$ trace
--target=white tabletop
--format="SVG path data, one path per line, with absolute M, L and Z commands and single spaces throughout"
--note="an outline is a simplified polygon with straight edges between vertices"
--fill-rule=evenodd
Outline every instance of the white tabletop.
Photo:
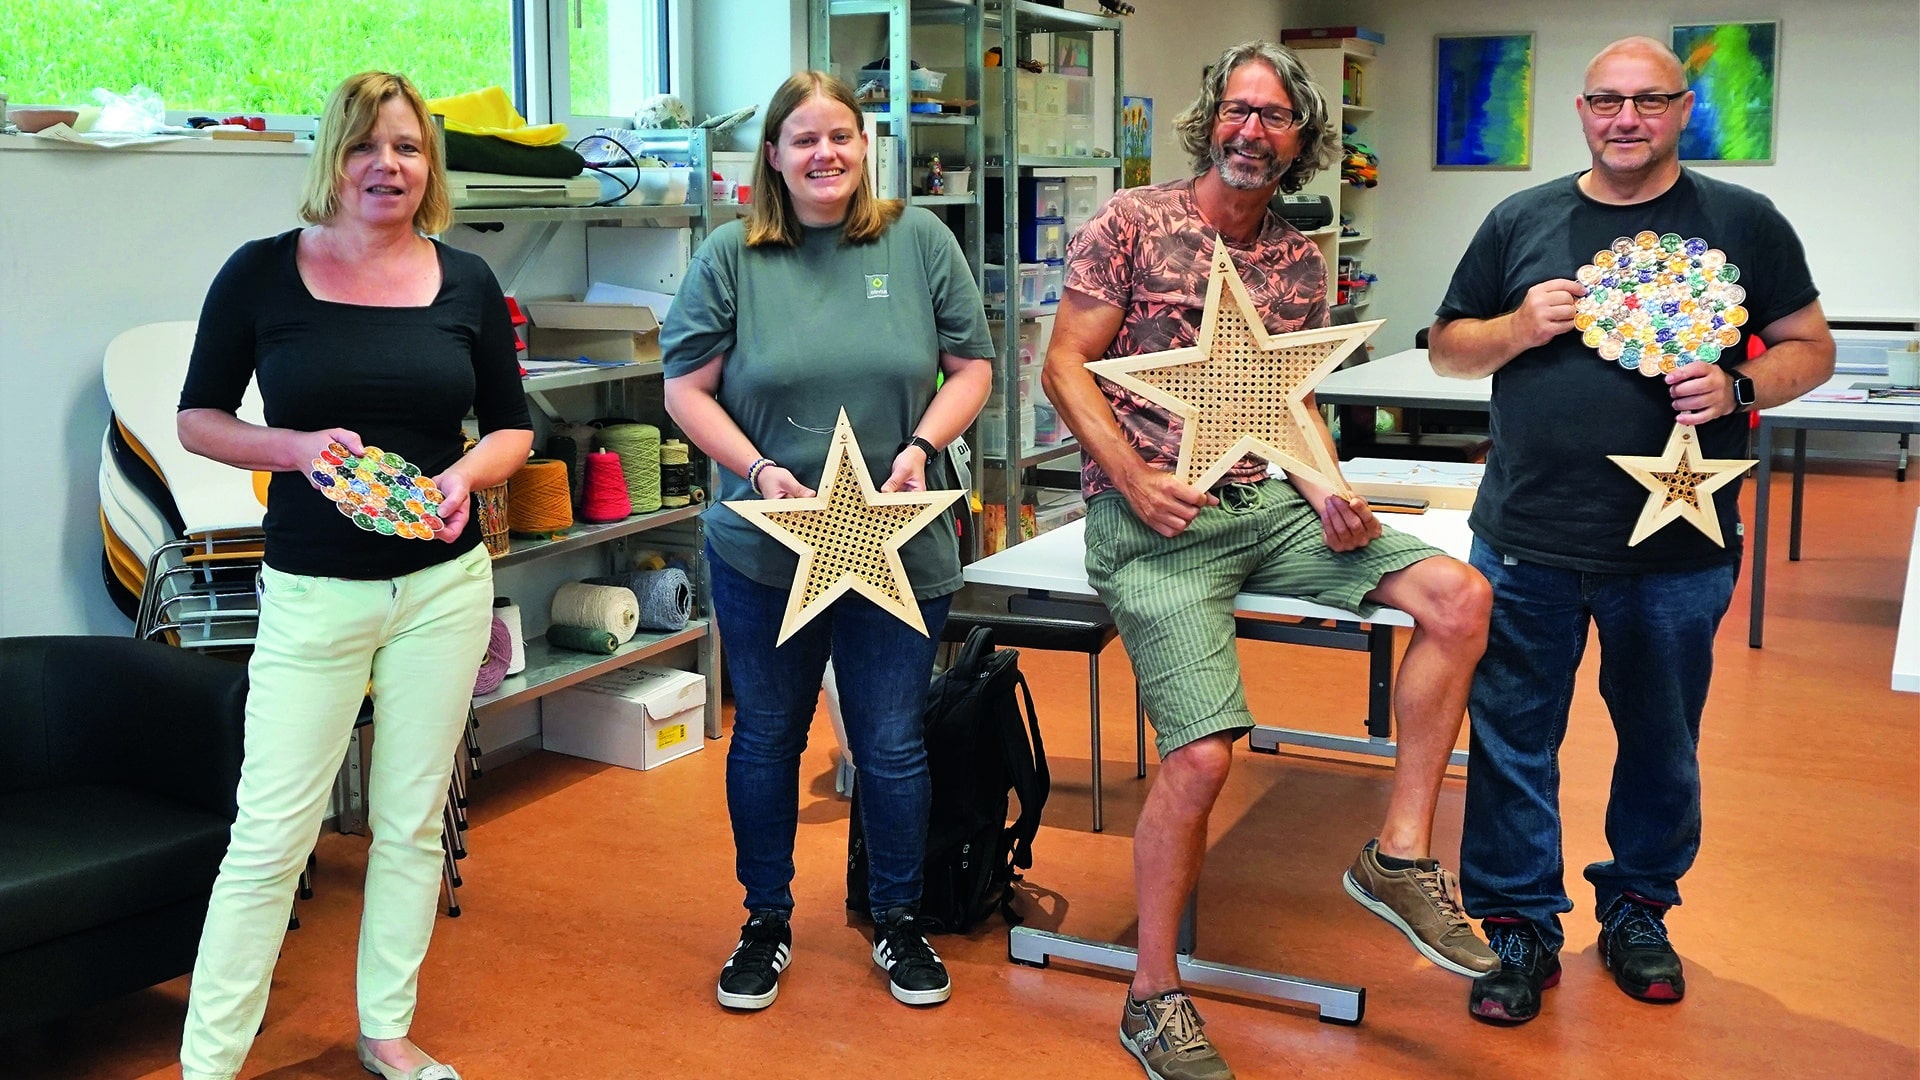
M 1920 694 L 1920 511 L 1917 511 L 1894 654 L 1891 685 L 1894 690 Z
M 1491 376 L 1475 379 L 1457 379 L 1444 377 L 1434 372 L 1425 349 L 1411 349 L 1338 370 L 1324 378 L 1314 390 L 1320 403 L 1333 403 L 1463 409 L 1486 411 L 1491 395 Z
M 971 583 L 1051 592 L 1071 596 L 1095 597 L 1085 569 L 1084 520 L 1078 520 L 964 567 L 965 579 Z M 1414 535 L 1462 561 L 1468 557 L 1472 540 L 1466 511 L 1431 510 L 1419 515 L 1381 514 L 1383 522 L 1396 530 Z M 1353 613 L 1298 598 L 1244 592 L 1235 599 L 1236 610 L 1240 613 L 1354 621 Z M 1412 618 L 1397 609 L 1383 608 L 1365 621 L 1398 626 L 1412 626 Z
M 1920 402 L 1849 402 L 1811 401 L 1804 396 L 1788 403 L 1760 411 L 1762 421 L 1791 427 L 1794 421 L 1807 421 L 1835 426 L 1859 423 L 1875 426 L 1884 425 L 1896 428 L 1909 424 L 1920 426 Z M 1857 384 L 1883 387 L 1890 384 L 1885 377 L 1853 374 L 1837 374 L 1809 394 L 1849 390 Z

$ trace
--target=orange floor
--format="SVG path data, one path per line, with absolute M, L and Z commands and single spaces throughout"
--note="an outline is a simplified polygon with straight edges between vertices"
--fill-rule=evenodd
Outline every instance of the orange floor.
M 1595 958 L 1588 897 L 1576 893 L 1563 981 L 1535 1023 L 1501 1031 L 1466 1016 L 1466 981 L 1432 967 L 1341 891 L 1338 877 L 1383 813 L 1389 770 L 1353 761 L 1243 753 L 1212 822 L 1212 853 L 1202 887 L 1201 954 L 1212 959 L 1366 985 L 1368 1010 L 1360 1027 L 1322 1025 L 1302 1010 L 1202 994 L 1209 1030 L 1242 1077 L 1915 1077 L 1920 1065 L 1920 699 L 1887 689 L 1904 565 L 1920 480 L 1897 486 L 1883 469 L 1852 469 L 1811 479 L 1806 560 L 1786 563 L 1783 477 L 1765 650 L 1747 649 L 1745 582 L 1719 634 L 1715 685 L 1703 736 L 1706 845 L 1669 925 L 1687 965 L 1689 997 L 1673 1008 L 1635 1003 L 1615 989 Z M 1045 971 L 1009 966 L 999 926 L 935 942 L 954 972 L 954 1001 L 926 1012 L 894 1004 L 842 907 L 846 802 L 833 797 L 831 736 L 823 719 L 805 760 L 795 961 L 774 1007 L 758 1015 L 726 1015 L 713 1001 L 713 981 L 741 919 L 723 803 L 724 743 L 646 775 L 539 753 L 478 781 L 462 919 L 442 919 L 424 974 L 415 1036 L 474 1080 L 642 1077 L 1138 1077 L 1114 1035 L 1123 983 L 1113 975 L 1059 965 Z M 1051 745 L 1055 784 L 1030 879 L 1042 898 L 1033 923 L 1096 938 L 1131 935 L 1129 840 L 1145 785 L 1131 778 L 1131 684 L 1118 646 L 1106 656 L 1107 832 L 1089 832 L 1083 666 L 1075 656 L 1024 657 Z M 318 898 L 299 905 L 304 928 L 288 936 L 266 1022 L 245 1075 L 281 1079 L 354 1077 L 352 963 L 365 839 L 328 835 L 319 846 Z M 184 1004 L 181 979 L 0 1046 L 0 1076 L 68 1079 L 172 1076 Z M 1338 732 L 1359 729 L 1365 671 L 1360 655 L 1244 644 L 1251 697 L 1262 718 Z M 1589 659 L 1563 759 L 1568 875 L 1604 853 L 1602 817 L 1612 744 Z M 1450 864 L 1457 849 L 1462 783 L 1453 779 L 1442 796 L 1436 849 Z

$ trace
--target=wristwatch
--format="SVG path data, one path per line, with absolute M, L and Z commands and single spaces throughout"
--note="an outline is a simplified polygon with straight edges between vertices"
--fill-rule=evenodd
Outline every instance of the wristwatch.
M 919 435 L 913 435 L 901 444 L 896 453 L 903 451 L 912 445 L 921 449 L 927 461 L 931 462 L 936 456 L 938 452 L 931 442 Z
M 1729 372 L 1732 377 L 1731 387 L 1735 405 L 1734 411 L 1743 413 L 1751 410 L 1757 400 L 1754 379 L 1743 374 L 1736 368 L 1730 368 Z

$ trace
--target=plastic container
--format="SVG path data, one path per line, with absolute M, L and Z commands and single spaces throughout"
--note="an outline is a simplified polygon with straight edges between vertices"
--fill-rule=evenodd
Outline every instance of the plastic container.
M 1022 307 L 1034 307 L 1042 303 L 1043 276 L 1046 269 L 1045 264 L 1024 262 L 1018 266 L 1018 288 L 1019 302 Z
M 990 304 L 1002 304 L 1006 303 L 1007 281 L 1006 269 L 1003 264 L 983 263 L 984 293 L 983 299 Z
M 1066 214 L 1068 183 L 1065 178 L 1051 177 L 1022 178 L 1021 215 L 1026 218 L 1063 218 Z
M 1074 176 L 1066 178 L 1066 210 L 1064 216 L 1070 219 L 1077 219 L 1083 222 L 1091 218 L 1098 208 L 1098 182 L 1095 176 Z
M 1069 115 L 1064 118 L 1064 153 L 1069 156 L 1091 156 L 1093 149 L 1093 117 L 1081 115 Z
M 1092 116 L 1095 110 L 1094 87 L 1094 79 L 1089 76 L 1062 75 L 1065 96 L 1064 101 L 1064 112 L 1069 115 Z
M 1048 262 L 1042 274 L 1041 293 L 1041 303 L 1046 304 L 1058 303 L 1064 290 L 1064 262 Z
M 1021 139 L 1023 146 L 1022 152 L 1043 156 L 1065 156 L 1065 117 L 1060 115 L 1040 115 L 1032 118 L 1022 129 Z M 1031 137 L 1031 150 L 1026 147 Z
M 941 90 L 946 77 L 945 72 L 923 67 L 910 69 L 909 76 L 909 88 L 911 92 L 937 92 Z M 880 67 L 870 67 L 859 70 L 858 82 L 873 80 L 880 82 L 884 86 L 889 85 L 890 72 L 888 68 Z
M 687 202 L 690 170 L 684 166 L 638 168 L 609 166 L 594 174 L 601 184 L 601 201 L 618 198 L 630 183 L 634 190 L 619 201 L 619 205 L 679 205 Z
M 1057 217 L 1028 218 L 1021 222 L 1020 255 L 1022 262 L 1046 262 L 1064 259 L 1067 233 L 1064 219 Z
M 969 167 L 944 169 L 945 185 L 945 194 L 952 196 L 965 196 L 971 194 L 971 172 Z
M 1048 73 L 1035 75 L 1036 80 L 1033 112 L 1043 116 L 1061 116 L 1067 112 L 1067 76 Z
M 1020 70 L 1016 75 L 1016 111 L 1021 114 L 1034 114 L 1038 111 L 1036 107 L 1039 83 L 1042 78 L 1040 74 Z

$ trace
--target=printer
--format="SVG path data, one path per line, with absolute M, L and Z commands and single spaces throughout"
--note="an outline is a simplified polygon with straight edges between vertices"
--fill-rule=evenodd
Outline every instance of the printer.
M 1270 202 L 1270 209 L 1301 232 L 1308 232 L 1328 227 L 1333 224 L 1334 218 L 1331 200 L 1326 195 L 1308 194 L 1276 194 Z

